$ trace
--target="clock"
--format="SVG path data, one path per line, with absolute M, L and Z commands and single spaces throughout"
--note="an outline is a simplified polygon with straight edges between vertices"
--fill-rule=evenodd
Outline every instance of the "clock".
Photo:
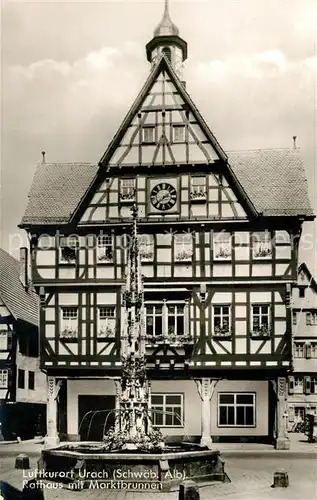
M 177 195 L 175 187 L 170 184 L 165 182 L 162 182 L 153 187 L 150 197 L 152 205 L 158 210 L 166 211 L 171 209 L 176 204 Z

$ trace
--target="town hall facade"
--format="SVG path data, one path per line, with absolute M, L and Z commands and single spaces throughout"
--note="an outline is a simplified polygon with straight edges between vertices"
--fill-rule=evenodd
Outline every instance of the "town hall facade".
M 121 340 L 127 328 L 123 304 L 132 218 L 131 207 L 137 205 L 137 223 L 144 294 L 143 321 L 148 377 L 151 382 L 151 407 L 163 411 L 153 415 L 153 423 L 170 439 L 193 439 L 207 446 L 220 439 L 246 439 L 276 443 L 277 448 L 287 448 L 287 378 L 291 368 L 292 342 L 291 289 L 297 278 L 298 248 L 303 222 L 314 218 L 309 202 L 304 168 L 298 149 L 224 151 L 192 100 L 182 79 L 182 66 L 187 57 L 187 45 L 172 22 L 166 1 L 163 17 L 146 49 L 147 58 L 151 65 L 149 77 L 98 164 L 50 164 L 43 161 L 37 168 L 21 226 L 29 233 L 33 283 L 40 297 L 40 327 L 41 365 L 48 379 L 48 443 L 54 444 L 59 439 L 87 438 L 82 418 L 90 411 L 118 408 Z M 97 414 L 91 439 L 101 440 L 104 422 Z

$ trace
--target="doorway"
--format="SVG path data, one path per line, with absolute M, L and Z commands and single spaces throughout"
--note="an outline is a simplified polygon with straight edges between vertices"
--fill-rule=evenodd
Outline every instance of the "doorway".
M 79 427 L 78 434 L 80 434 L 81 441 L 102 441 L 104 434 L 106 434 L 110 427 L 113 427 L 115 422 L 115 413 L 108 410 L 115 410 L 115 396 L 94 396 L 78 395 L 78 425 Z

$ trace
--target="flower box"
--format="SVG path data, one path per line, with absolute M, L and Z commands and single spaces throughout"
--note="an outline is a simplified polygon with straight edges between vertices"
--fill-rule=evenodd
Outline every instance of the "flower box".
M 269 328 L 265 326 L 263 326 L 256 330 L 253 330 L 251 333 L 252 338 L 267 338 L 271 336 L 271 332 Z
M 135 190 L 134 190 L 130 192 L 120 193 L 119 196 L 120 203 L 129 204 L 133 204 L 135 201 Z
M 213 337 L 224 338 L 231 338 L 231 331 L 226 327 L 217 327 L 219 328 L 215 328 L 213 333 Z
M 190 194 L 190 201 L 193 203 L 198 203 L 205 202 L 206 200 L 206 191 L 202 190 L 192 191 Z
M 175 261 L 181 262 L 192 261 L 192 251 L 181 251 L 183 252 L 176 253 L 175 259 L 177 260 Z

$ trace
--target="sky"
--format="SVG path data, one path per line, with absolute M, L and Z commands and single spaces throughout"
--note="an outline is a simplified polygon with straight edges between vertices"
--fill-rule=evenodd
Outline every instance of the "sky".
M 0 245 L 17 256 L 17 249 L 26 238 L 25 233 L 17 228 L 23 214 L 36 165 L 41 159 L 41 151 L 46 150 L 46 162 L 99 161 L 125 115 L 149 74 L 150 67 L 145 54 L 145 45 L 150 40 L 163 12 L 163 0 L 125 1 L 6 1 L 2 2 L 1 21 L 2 34 L 1 71 L 1 194 Z M 180 36 L 188 42 L 188 59 L 185 64 L 184 75 L 189 93 L 225 151 L 260 148 L 291 148 L 295 134 L 305 163 L 311 202 L 317 214 L 317 159 L 316 155 L 317 133 L 316 119 L 317 57 L 317 0 L 171 0 L 170 11 L 173 22 L 179 27 Z M 317 223 L 305 223 L 299 260 L 305 260 L 317 275 Z

